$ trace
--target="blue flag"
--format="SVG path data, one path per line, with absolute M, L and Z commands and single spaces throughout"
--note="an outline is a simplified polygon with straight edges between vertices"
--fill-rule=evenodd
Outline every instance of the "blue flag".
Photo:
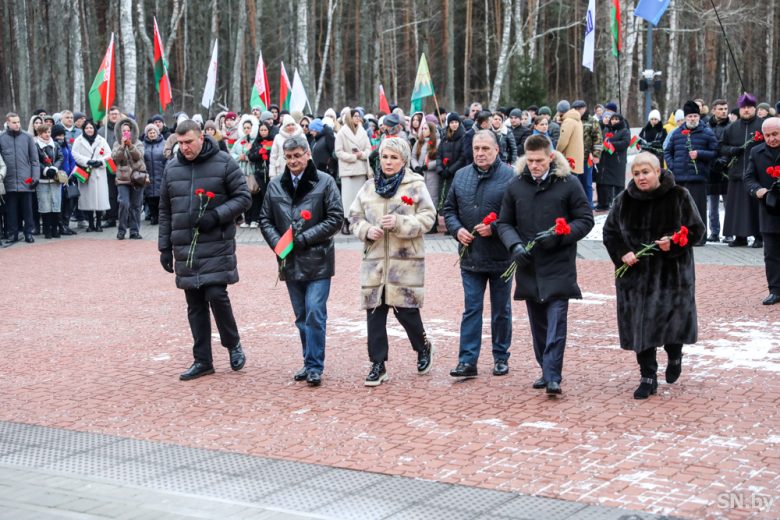
M 660 19 L 668 7 L 671 0 L 640 0 L 635 10 L 634 15 L 642 18 L 652 24 L 657 26 Z

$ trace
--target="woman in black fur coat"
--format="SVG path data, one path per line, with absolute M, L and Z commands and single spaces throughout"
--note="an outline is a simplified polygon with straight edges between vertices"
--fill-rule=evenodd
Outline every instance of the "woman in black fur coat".
M 658 158 L 649 152 L 642 152 L 636 156 L 631 169 L 632 179 L 625 190 L 616 199 L 603 228 L 603 241 L 615 266 L 620 267 L 625 263 L 630 266 L 623 277 L 616 278 L 617 314 L 621 348 L 635 351 L 641 374 L 640 384 L 634 393 L 635 399 L 644 399 L 657 392 L 657 374 L 656 347 L 664 346 L 669 359 L 666 371 L 666 381 L 673 384 L 681 373 L 682 345 L 697 342 L 697 317 L 695 297 L 695 275 L 692 245 L 702 238 L 706 229 L 689 192 L 675 183 L 672 175 L 661 168 Z M 682 227 L 688 227 L 687 244 L 682 247 L 669 238 Z M 652 255 L 636 259 L 636 253 L 646 244 L 655 243 L 659 248 Z

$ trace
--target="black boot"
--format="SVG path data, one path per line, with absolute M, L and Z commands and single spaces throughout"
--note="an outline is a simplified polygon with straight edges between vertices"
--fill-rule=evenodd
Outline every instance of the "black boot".
M 87 218 L 88 226 L 86 230 L 87 233 L 94 232 L 96 231 L 95 224 L 95 217 L 93 212 L 88 212 L 87 214 Z
M 634 399 L 640 400 L 643 399 L 647 399 L 651 395 L 657 394 L 657 378 L 648 378 L 642 377 L 640 380 L 640 384 L 638 388 L 634 391 Z
M 60 227 L 58 221 L 58 213 L 49 213 L 50 223 L 50 227 L 52 238 L 61 238 Z
M 432 344 L 425 338 L 425 345 L 423 350 L 417 352 L 418 359 L 417 364 L 417 368 L 418 374 L 422 375 L 428 373 L 432 366 L 433 356 L 434 350 Z
M 95 228 L 94 231 L 99 232 L 103 232 L 103 228 L 104 229 L 101 217 L 102 217 L 102 212 L 96 212 L 95 224 Z M 114 227 L 112 226 L 108 226 L 108 225 L 105 227 Z
M 666 382 L 671 384 L 677 381 L 681 374 L 681 369 L 682 355 L 677 358 L 669 358 L 666 370 L 665 376 Z
M 52 233 L 50 221 L 50 214 L 45 213 L 41 215 L 43 222 L 43 233 L 45 239 L 52 239 Z

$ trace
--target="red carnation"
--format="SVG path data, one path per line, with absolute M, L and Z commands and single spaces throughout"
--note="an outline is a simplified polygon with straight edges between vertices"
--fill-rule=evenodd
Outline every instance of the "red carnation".
M 766 173 L 770 176 L 774 178 L 780 178 L 780 166 L 771 166 L 767 168 Z
M 567 160 L 571 169 L 574 169 L 576 164 L 575 160 L 574 159 L 569 157 Z
M 571 229 L 565 219 L 561 217 L 562 218 L 556 218 L 555 222 L 554 231 L 555 235 L 567 235 L 571 233 Z
M 684 247 L 688 242 L 688 230 L 686 226 L 681 226 L 680 230 L 673 233 L 672 238 L 672 242 L 680 246 L 680 247 Z
M 605 138 L 608 139 L 609 139 L 614 137 L 614 133 L 610 132 L 609 132 L 605 134 Z
M 301 218 L 306 221 L 310 220 L 312 217 L 312 215 L 310 211 L 308 210 L 302 210 L 301 213 Z
M 754 134 L 753 139 L 754 141 L 759 142 L 763 141 L 764 140 L 764 136 L 763 135 L 760 131 L 756 131 Z
M 497 220 L 497 215 L 495 212 L 491 212 L 486 216 L 485 216 L 482 222 L 485 225 L 489 225 Z
M 404 204 L 411 206 L 414 204 L 414 200 L 410 197 L 406 196 L 402 196 L 401 199 Z
M 688 129 L 684 129 L 681 131 L 682 135 L 688 136 L 690 134 L 690 130 Z
M 207 193 L 206 191 L 206 196 L 208 199 L 212 199 L 216 196 L 215 195 L 213 192 L 209 191 Z
M 49 156 L 45 156 L 44 161 L 44 163 L 48 165 L 52 164 L 52 161 L 50 157 Z
M 70 138 L 69 141 L 70 144 L 73 144 L 75 140 L 74 138 Z
M 443 165 L 446 167 L 448 165 L 449 159 L 450 158 L 445 157 L 443 160 Z
M 105 155 L 103 154 L 105 153 L 103 148 L 102 147 L 99 151 L 100 156 L 101 155 Z
M 24 184 L 29 185 L 31 185 L 33 183 L 33 179 L 31 178 L 27 178 L 24 180 Z
M 195 190 L 195 195 L 197 196 L 201 196 L 205 194 L 205 190 L 201 188 Z

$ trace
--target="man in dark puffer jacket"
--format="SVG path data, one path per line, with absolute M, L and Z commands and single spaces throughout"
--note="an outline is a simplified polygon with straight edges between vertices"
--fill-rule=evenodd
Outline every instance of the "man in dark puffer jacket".
M 214 373 L 211 348 L 210 306 L 219 331 L 222 345 L 229 350 L 231 368 L 236 371 L 244 367 L 245 359 L 226 286 L 238 282 L 237 260 L 235 254 L 235 219 L 251 207 L 251 196 L 239 166 L 211 137 L 203 135 L 197 122 L 187 120 L 178 125 L 176 131 L 179 150 L 166 166 L 160 193 L 158 246 L 161 264 L 166 271 L 173 273 L 175 256 L 176 286 L 184 290 L 188 306 L 188 317 L 194 341 L 193 351 L 194 362 L 190 368 L 179 376 L 181 380 L 188 380 Z M 192 261 L 188 266 L 191 241 L 197 230 L 199 234 Z M 204 194 L 196 195 L 196 190 L 204 190 Z M 205 212 L 199 210 L 205 204 Z

